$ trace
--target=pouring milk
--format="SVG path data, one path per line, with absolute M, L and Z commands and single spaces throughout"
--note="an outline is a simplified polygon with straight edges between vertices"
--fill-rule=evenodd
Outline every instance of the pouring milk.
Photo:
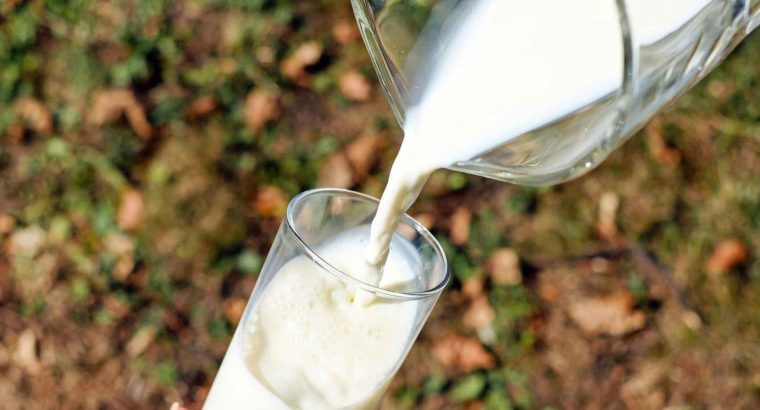
M 405 138 L 396 159 L 371 228 L 339 234 L 317 252 L 343 259 L 343 271 L 368 283 L 385 287 L 415 279 L 411 261 L 402 238 L 394 233 L 402 214 L 410 207 L 432 171 L 467 160 L 536 127 L 562 117 L 617 90 L 622 85 L 623 54 L 618 12 L 613 1 L 587 0 L 479 0 L 459 23 L 428 74 L 428 81 L 416 104 L 406 113 Z M 412 324 L 416 309 L 375 303 L 370 295 L 359 294 L 334 280 L 295 274 L 313 269 L 306 258 L 299 256 L 284 265 L 267 287 L 246 328 L 238 327 L 204 409 L 349 408 L 373 408 L 389 381 L 414 332 Z M 671 33 L 699 12 L 709 0 L 628 0 L 631 24 L 641 44 L 653 43 Z M 310 300 L 308 311 L 298 310 L 291 301 Z M 287 341 L 292 337 L 314 341 L 294 347 Z
M 372 227 L 370 243 L 366 253 L 366 262 L 374 268 L 375 282 L 379 279 L 391 236 L 401 216 L 412 204 L 432 172 L 472 158 L 511 139 L 596 101 L 620 88 L 623 81 L 623 48 L 619 14 L 614 1 L 582 0 L 566 1 L 544 0 L 483 0 L 475 3 L 429 71 L 429 78 L 420 99 L 406 114 L 405 137 L 393 166 Z M 633 32 L 641 44 L 654 43 L 679 28 L 707 5 L 710 0 L 629 0 L 627 4 Z

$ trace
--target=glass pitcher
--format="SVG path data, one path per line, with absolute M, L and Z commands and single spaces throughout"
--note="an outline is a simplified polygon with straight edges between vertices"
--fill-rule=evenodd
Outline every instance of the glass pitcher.
M 549 84 L 514 88 L 526 95 L 510 95 L 513 101 L 536 105 L 533 111 L 546 109 L 547 113 L 540 121 L 505 132 L 497 144 L 470 159 L 453 164 L 450 169 L 525 185 L 550 185 L 579 176 L 595 167 L 665 105 L 699 81 L 760 23 L 760 0 L 396 0 L 351 0 L 361 33 L 396 119 L 403 126 L 406 112 L 417 103 L 455 35 L 476 7 L 493 5 L 513 7 L 504 24 L 518 24 L 522 27 L 517 38 L 502 38 L 506 50 L 520 41 L 532 48 L 520 48 L 524 52 L 565 54 L 550 67 L 534 67 L 545 71 Z M 616 72 L 607 80 L 611 85 L 606 91 L 580 99 L 574 97 L 575 104 L 560 104 L 561 109 L 552 111 L 544 101 L 557 102 L 575 90 L 586 90 L 586 82 L 596 82 L 595 73 L 583 67 L 595 67 L 573 56 L 583 53 L 602 60 Z M 562 33 L 573 33 L 596 23 L 612 26 L 579 42 Z M 611 36 L 616 52 L 601 48 L 596 40 Z M 519 54 L 513 64 L 526 64 L 525 70 L 532 70 Z M 575 70 L 579 75 L 562 77 L 568 70 Z M 537 98 L 534 88 L 549 94 Z M 588 13 L 578 13 L 578 7 L 587 7 Z M 611 11 L 604 18 L 603 6 Z M 503 112 L 505 116 L 511 115 L 508 106 Z

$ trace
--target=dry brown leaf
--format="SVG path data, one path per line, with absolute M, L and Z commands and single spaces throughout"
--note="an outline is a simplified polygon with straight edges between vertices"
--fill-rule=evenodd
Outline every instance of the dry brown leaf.
M 350 100 L 359 101 L 366 101 L 370 98 L 372 89 L 371 85 L 363 75 L 356 71 L 352 70 L 341 75 L 338 81 L 338 86 L 343 95 Z
M 223 310 L 224 314 L 228 321 L 234 325 L 237 325 L 242 317 L 247 303 L 246 299 L 242 298 L 231 298 L 224 301 Z
M 666 141 L 662 125 L 662 121 L 656 119 L 648 124 L 645 128 L 645 133 L 647 137 L 649 151 L 653 158 L 658 162 L 662 164 L 671 166 L 677 164 L 680 160 L 680 152 L 676 149 L 669 147 Z
M 433 347 L 433 354 L 442 364 L 453 371 L 466 373 L 478 369 L 486 369 L 493 368 L 496 364 L 496 358 L 488 351 L 487 351 L 477 339 L 454 334 L 448 334 L 437 340 Z
M 557 303 L 560 299 L 561 293 L 557 285 L 547 280 L 543 280 L 539 279 L 538 288 L 537 290 L 538 294 L 542 299 L 551 304 Z
M 343 45 L 348 45 L 354 43 L 360 39 L 360 33 L 355 22 L 347 19 L 342 19 L 333 24 L 332 33 L 333 37 L 338 44 Z
M 319 175 L 319 186 L 326 187 L 333 187 L 346 189 L 351 187 L 354 182 L 353 171 L 346 157 L 343 152 L 339 151 L 332 154 L 322 165 Z
M 465 408 L 467 409 L 465 410 L 481 410 L 484 408 L 484 404 L 482 401 L 478 400 L 479 401 L 474 401 L 467 404 Z
M 4 2 L 0 3 L 0 14 L 6 15 L 10 15 L 10 14 L 17 6 L 21 4 L 25 0 L 5 0 Z
M 599 236 L 604 239 L 609 241 L 613 241 L 617 238 L 618 234 L 616 223 L 615 221 L 620 202 L 617 194 L 613 192 L 606 192 L 600 197 L 599 206 L 599 212 L 596 226 Z
M 120 281 L 124 282 L 132 272 L 135 266 L 134 255 L 135 244 L 130 236 L 120 233 L 113 232 L 107 235 L 104 241 L 105 249 L 117 258 L 117 262 L 113 272 L 115 278 Z
M 248 94 L 245 104 L 244 116 L 246 124 L 252 131 L 257 132 L 261 131 L 265 125 L 278 117 L 279 111 L 277 100 L 270 96 L 259 90 L 254 90 Z
M 260 188 L 255 197 L 252 204 L 255 211 L 263 217 L 278 219 L 282 218 L 285 214 L 287 203 L 287 199 L 285 193 L 279 188 L 275 186 L 271 186 L 267 185 Z
M 274 50 L 268 46 L 259 46 L 255 51 L 255 56 L 257 61 L 263 66 L 267 67 L 271 66 L 275 63 L 276 57 Z
M 568 311 L 571 319 L 585 332 L 592 335 L 601 335 L 620 336 L 640 329 L 644 326 L 646 318 L 643 312 L 634 309 L 634 300 L 630 293 L 622 290 L 606 296 L 590 298 L 578 301 L 570 305 Z
M 519 257 L 513 249 L 507 248 L 502 248 L 493 252 L 487 264 L 487 268 L 489 269 L 493 282 L 500 285 L 515 285 L 521 283 L 522 279 Z
M 37 99 L 30 97 L 23 97 L 15 101 L 14 105 L 14 109 L 17 115 L 34 131 L 41 134 L 49 134 L 52 130 L 52 117 L 49 111 L 45 105 Z
M 140 226 L 143 219 L 145 208 L 144 199 L 142 193 L 134 189 L 129 189 L 122 193 L 117 213 L 117 223 L 122 229 L 129 230 L 133 230 Z
M 7 128 L 5 135 L 5 139 L 9 144 L 14 145 L 18 144 L 22 142 L 24 138 L 24 127 L 19 123 L 13 123 Z
M 665 362 L 650 361 L 641 362 L 636 371 L 620 388 L 620 396 L 628 409 L 645 408 L 652 409 L 665 407 L 665 395 L 658 387 L 667 375 L 668 366 Z
M 90 113 L 90 120 L 96 125 L 101 125 L 113 122 L 119 119 L 122 115 L 126 116 L 128 123 L 135 133 L 143 139 L 147 139 L 151 137 L 152 133 L 152 128 L 148 121 L 144 110 L 130 90 L 117 88 L 96 91 L 93 96 L 92 107 Z
M 714 275 L 726 272 L 745 262 L 749 257 L 749 252 L 746 246 L 740 241 L 736 239 L 725 239 L 718 244 L 706 263 L 705 268 L 709 274 Z
M 37 338 L 32 329 L 26 329 L 19 335 L 15 352 L 14 357 L 17 364 L 31 374 L 35 374 L 39 372 L 41 368 L 41 364 L 39 360 L 37 349 Z
M 10 232 L 14 229 L 15 225 L 15 219 L 10 215 L 6 213 L 0 213 L 0 234 L 6 234 Z
M 465 280 L 462 285 L 462 294 L 467 298 L 472 300 L 477 298 L 481 296 L 484 292 L 484 280 L 479 276 L 474 276 Z
M 298 84 L 303 86 L 307 85 L 310 77 L 305 70 L 307 67 L 318 62 L 322 54 L 322 48 L 320 44 L 312 41 L 300 45 L 292 54 L 282 61 L 280 68 L 283 76 Z
M 735 88 L 733 83 L 728 80 L 713 80 L 709 81 L 706 88 L 708 92 L 714 99 L 719 100 L 724 100 L 731 96 L 735 92 Z
M 130 302 L 125 300 L 121 299 L 113 294 L 108 294 L 103 297 L 103 302 L 104 306 L 108 309 L 116 320 L 119 320 L 127 316 L 131 313 L 131 307 Z
M 136 357 L 143 353 L 148 348 L 155 338 L 156 334 L 154 327 L 150 326 L 146 326 L 139 329 L 128 342 L 126 346 L 126 352 L 131 357 Z
M 217 101 L 214 97 L 210 95 L 206 95 L 198 98 L 193 101 L 187 109 L 187 114 L 190 119 L 201 119 L 206 117 L 213 113 L 217 109 L 218 105 Z
M 358 137 L 347 146 L 345 150 L 346 155 L 357 177 L 361 179 L 366 178 L 372 168 L 378 161 L 381 148 L 385 145 L 385 139 L 381 134 L 373 133 L 367 133 Z
M 495 312 L 489 303 L 486 295 L 481 295 L 472 301 L 463 316 L 463 323 L 470 328 L 476 330 L 489 326 L 495 318 Z
M 458 207 L 451 216 L 450 223 L 450 237 L 453 244 L 462 245 L 466 243 L 469 237 L 470 224 L 472 216 L 472 213 L 470 209 L 463 207 Z
M 30 257 L 34 257 L 41 251 L 45 244 L 47 239 L 47 234 L 43 229 L 37 226 L 30 226 L 25 228 L 16 230 L 10 237 L 7 245 L 8 247 L 8 253 L 12 255 L 20 255 Z

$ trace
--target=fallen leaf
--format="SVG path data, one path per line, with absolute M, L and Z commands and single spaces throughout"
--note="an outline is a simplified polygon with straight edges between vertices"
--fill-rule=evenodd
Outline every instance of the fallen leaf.
M 245 310 L 247 303 L 246 299 L 242 298 L 232 298 L 224 301 L 223 310 L 224 314 L 228 321 L 234 325 L 238 324 Z
M 495 312 L 489 303 L 486 295 L 481 295 L 472 301 L 463 316 L 463 323 L 470 328 L 476 330 L 490 326 L 495 318 Z
M 144 326 L 137 331 L 128 342 L 126 346 L 126 352 L 131 357 L 136 357 L 143 353 L 148 348 L 155 338 L 156 334 L 154 327 L 150 326 Z
M 620 396 L 628 409 L 643 408 L 665 408 L 666 400 L 664 393 L 658 387 L 667 375 L 668 366 L 665 362 L 650 361 L 640 363 L 636 372 L 620 387 Z
M 24 127 L 19 123 L 13 123 L 7 128 L 5 136 L 5 141 L 12 145 L 20 144 L 24 138 Z
M 351 187 L 354 183 L 353 172 L 348 160 L 343 152 L 339 151 L 332 154 L 322 165 L 319 175 L 319 186 L 341 188 L 346 189 Z
M 170 410 L 189 410 L 185 407 L 181 406 L 179 402 L 175 402 L 171 405 Z
M 619 206 L 619 198 L 617 194 L 613 192 L 606 192 L 600 197 L 599 206 L 599 212 L 596 227 L 598 233 L 601 238 L 609 241 L 613 241 L 617 238 L 618 234 L 617 228 L 615 220 Z
M 26 329 L 19 335 L 14 357 L 17 364 L 31 374 L 35 374 L 39 372 L 41 367 L 37 351 L 37 339 L 32 329 Z
M 162 320 L 165 327 L 169 330 L 173 332 L 181 334 L 185 329 L 186 324 L 183 318 L 176 310 L 172 309 L 165 309 L 162 316 Z
M 560 290 L 557 285 L 547 280 L 539 280 L 538 289 L 537 288 L 538 294 L 542 299 L 551 304 L 555 304 L 559 301 L 561 294 Z
M 360 39 L 360 33 L 355 22 L 350 20 L 342 19 L 334 24 L 332 28 L 332 35 L 336 42 L 341 45 L 348 45 L 354 43 Z
M 10 232 L 14 229 L 15 225 L 15 219 L 10 215 L 6 213 L 0 213 L 0 234 L 6 234 Z
M 117 213 L 117 223 L 122 229 L 129 230 L 133 230 L 140 226 L 143 219 L 145 208 L 144 199 L 142 193 L 134 189 L 128 189 L 122 193 Z
M 733 84 L 730 80 L 713 80 L 709 81 L 706 88 L 711 97 L 717 100 L 724 100 L 731 96 L 735 92 L 735 88 Z
M 708 274 L 715 275 L 729 271 L 748 260 L 749 256 L 749 252 L 746 246 L 740 241 L 736 239 L 727 239 L 720 242 L 706 262 L 706 269 Z
M 8 244 L 8 252 L 12 255 L 20 255 L 30 257 L 34 257 L 39 253 L 46 242 L 46 232 L 41 228 L 37 226 L 31 226 L 17 230 L 11 235 Z
M 619 291 L 606 296 L 589 298 L 572 303 L 569 307 L 568 312 L 572 320 L 585 332 L 592 335 L 601 335 L 620 336 L 640 329 L 644 326 L 646 318 L 644 313 L 634 309 L 634 299 L 627 291 Z
M 114 277 L 121 282 L 125 282 L 128 277 L 132 272 L 135 266 L 134 255 L 135 244 L 129 236 L 116 232 L 112 232 L 105 237 L 104 244 L 106 250 L 117 258 L 117 263 L 113 270 Z
M 119 298 L 112 294 L 108 294 L 103 297 L 103 303 L 106 308 L 111 312 L 116 320 L 119 320 L 127 316 L 131 313 L 131 307 L 130 302 Z
M 359 101 L 366 101 L 370 98 L 372 89 L 371 85 L 363 75 L 356 71 L 352 70 L 341 75 L 338 81 L 338 86 L 343 95 L 350 100 Z
M 488 351 L 487 351 L 477 339 L 454 334 L 448 334 L 437 340 L 433 347 L 433 354 L 442 364 L 453 371 L 466 373 L 478 369 L 488 369 L 493 368 L 496 364 L 496 358 Z
M 320 44 L 312 41 L 299 45 L 292 54 L 282 61 L 280 68 L 282 75 L 287 78 L 302 86 L 307 85 L 310 77 L 305 70 L 307 67 L 318 62 L 322 55 L 322 48 Z
M 470 224 L 472 216 L 472 212 L 468 208 L 462 207 L 458 207 L 451 216 L 450 221 L 450 237 L 453 244 L 462 245 L 466 243 L 469 237 Z
M 91 122 L 98 126 L 113 122 L 119 119 L 122 115 L 126 116 L 128 123 L 135 133 L 143 139 L 147 139 L 151 137 L 152 133 L 152 128 L 148 121 L 144 110 L 130 90 L 118 88 L 98 90 L 93 95 L 92 107 L 89 116 Z
M 680 160 L 681 156 L 678 150 L 670 147 L 666 140 L 661 120 L 655 119 L 646 126 L 644 131 L 647 138 L 649 151 L 653 158 L 659 163 L 670 166 L 677 164 Z
M 372 168 L 378 162 L 380 150 L 385 144 L 385 139 L 381 134 L 373 133 L 365 133 L 360 136 L 350 143 L 345 149 L 345 153 L 353 169 L 356 176 L 360 179 L 366 178 Z
M 52 132 L 52 117 L 49 111 L 45 105 L 37 99 L 30 97 L 23 97 L 15 101 L 14 105 L 14 109 L 17 115 L 34 131 L 41 134 L 48 134 Z
M 255 51 L 255 56 L 257 61 L 263 66 L 267 67 L 271 66 L 275 63 L 276 57 L 274 50 L 268 46 L 259 46 Z
M 493 282 L 500 285 L 516 285 L 522 282 L 522 278 L 519 257 L 513 249 L 507 248 L 502 248 L 493 252 L 487 263 L 487 267 L 490 272 Z
M 186 110 L 187 114 L 190 119 L 201 119 L 206 117 L 213 113 L 217 109 L 218 105 L 218 101 L 214 97 L 210 95 L 206 95 L 198 98 L 193 101 Z
M 278 187 L 268 185 L 260 187 L 254 199 L 253 204 L 254 210 L 260 215 L 267 218 L 280 219 L 285 215 L 287 204 L 287 199 L 285 193 Z
M 254 90 L 248 94 L 245 104 L 244 116 L 246 124 L 252 131 L 257 132 L 261 131 L 265 125 L 278 117 L 279 113 L 278 105 L 276 99 L 259 90 Z
M 467 298 L 472 300 L 477 298 L 481 296 L 484 292 L 484 280 L 479 276 L 474 276 L 464 281 L 462 285 L 462 294 Z
M 0 3 L 0 14 L 9 15 L 17 6 L 21 4 L 24 0 L 7 0 L 2 3 Z
M 467 410 L 482 410 L 484 407 L 484 403 L 481 401 L 474 401 L 467 404 L 466 409 Z

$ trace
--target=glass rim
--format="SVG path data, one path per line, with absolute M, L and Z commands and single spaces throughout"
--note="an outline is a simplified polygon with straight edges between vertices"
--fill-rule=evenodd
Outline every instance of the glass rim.
M 428 229 L 406 213 L 402 214 L 401 221 L 412 227 L 425 241 L 431 244 L 435 252 L 442 262 L 443 272 L 443 277 L 439 283 L 428 289 L 418 292 L 402 292 L 385 289 L 362 281 L 340 270 L 325 260 L 301 238 L 293 218 L 296 205 L 309 197 L 320 194 L 325 194 L 335 196 L 345 196 L 379 205 L 379 200 L 369 195 L 345 189 L 333 188 L 318 188 L 305 191 L 295 196 L 288 204 L 284 224 L 293 235 L 299 248 L 313 261 L 326 271 L 345 283 L 348 283 L 370 293 L 387 298 L 401 300 L 414 300 L 439 295 L 451 279 L 451 274 L 445 254 L 441 245 Z

